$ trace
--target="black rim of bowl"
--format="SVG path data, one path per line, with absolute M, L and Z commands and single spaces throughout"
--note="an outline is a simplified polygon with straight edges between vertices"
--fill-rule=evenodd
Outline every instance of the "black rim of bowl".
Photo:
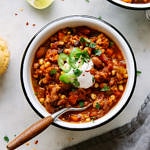
M 133 85 L 130 95 L 128 97 L 126 102 L 118 112 L 113 116 L 106 121 L 100 124 L 94 126 L 83 128 L 73 128 L 65 127 L 55 123 L 56 122 L 51 123 L 54 125 L 61 128 L 69 130 L 87 130 L 99 127 L 111 121 L 112 120 L 121 113 L 129 102 L 133 94 L 135 88 L 136 82 L 136 72 L 137 70 L 136 63 L 133 51 L 125 37 L 120 32 L 120 31 L 113 26 L 107 22 L 101 19 L 101 20 L 95 17 L 86 15 L 72 15 L 70 16 L 62 17 L 50 22 L 40 29 L 32 38 L 29 42 L 23 54 L 21 62 L 20 75 L 21 84 L 23 92 L 29 104 L 34 111 L 42 118 L 44 118 L 44 116 L 35 108 L 30 100 L 30 99 L 27 92 L 25 88 L 23 76 L 24 64 L 24 63 L 28 49 L 30 46 L 32 42 L 41 31 L 54 22 L 67 18 L 77 17 L 88 18 L 95 19 L 100 21 L 108 25 L 109 26 L 118 33 L 119 33 L 119 34 L 124 40 L 128 46 L 130 50 L 133 60 L 135 70 L 134 70 L 135 72 Z
M 146 10 L 150 9 L 150 6 L 146 6 L 143 8 L 138 7 L 126 6 L 119 3 L 115 2 L 112 0 L 106 0 L 110 2 L 111 2 L 111 3 L 121 7 L 124 8 L 134 10 Z M 140 5 L 139 3 L 138 5 Z

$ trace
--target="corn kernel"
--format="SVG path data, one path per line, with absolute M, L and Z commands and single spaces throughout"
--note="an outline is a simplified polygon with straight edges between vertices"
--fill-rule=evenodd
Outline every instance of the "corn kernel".
M 123 85 L 119 85 L 118 88 L 120 91 L 123 91 L 124 89 Z
M 44 98 L 40 98 L 39 100 L 42 105 L 44 102 Z
M 66 33 L 70 35 L 72 33 L 69 31 Z
M 42 58 L 39 60 L 39 64 L 41 65 L 45 62 L 44 61 Z
M 110 101 L 114 101 L 116 97 L 114 96 L 116 95 L 111 95 L 109 98 Z
M 91 97 L 94 101 L 97 97 L 96 94 L 92 93 L 91 94 Z
M 124 78 L 128 78 L 128 74 L 126 74 L 128 73 L 124 74 Z
M 116 70 L 112 70 L 112 75 L 114 76 L 116 74 Z
M 61 95 L 61 99 L 63 99 L 67 97 L 65 95 Z
M 86 122 L 90 122 L 92 120 L 90 118 L 86 118 Z
M 44 65 L 46 68 L 50 66 L 50 62 L 46 62 Z
M 65 48 L 63 52 L 66 54 L 70 54 L 70 52 L 71 50 L 66 48 L 66 50 Z
M 44 64 L 40 66 L 40 69 L 42 70 L 46 69 L 45 68 Z
M 58 44 L 59 45 L 64 45 L 64 42 L 63 41 L 59 41 Z
M 94 85 L 95 88 L 98 88 L 99 86 L 98 82 L 97 84 L 96 82 Z

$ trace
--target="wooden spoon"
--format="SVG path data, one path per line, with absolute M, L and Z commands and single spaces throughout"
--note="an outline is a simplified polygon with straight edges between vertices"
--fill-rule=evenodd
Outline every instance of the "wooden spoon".
M 71 111 L 82 111 L 90 107 L 93 104 L 90 104 L 84 107 L 78 108 L 71 108 L 73 107 L 67 108 L 61 109 L 61 110 L 55 113 L 40 120 L 33 124 L 25 130 L 14 139 L 8 143 L 7 148 L 9 150 L 13 150 L 25 143 L 31 139 L 39 134 L 43 131 L 49 126 L 50 126 L 53 121 L 59 116 L 66 112 Z

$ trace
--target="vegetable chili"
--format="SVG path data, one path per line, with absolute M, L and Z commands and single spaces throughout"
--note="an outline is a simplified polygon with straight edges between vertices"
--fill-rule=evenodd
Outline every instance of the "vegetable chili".
M 121 0 L 128 3 L 141 3 L 139 4 L 146 3 L 150 3 L 150 0 Z
M 113 108 L 117 104 L 121 97 L 125 89 L 128 78 L 125 59 L 121 51 L 113 41 L 103 33 L 90 28 L 85 26 L 81 26 L 77 27 L 72 28 L 68 27 L 60 30 L 48 38 L 46 42 L 38 48 L 34 58 L 31 74 L 32 74 L 32 81 L 34 90 L 37 97 L 39 101 L 46 109 L 49 113 L 53 113 L 65 107 L 83 107 L 90 103 L 94 104 L 89 108 L 81 112 L 68 112 L 59 117 L 61 120 L 69 122 L 76 122 L 76 123 L 92 121 L 99 118 L 103 116 Z M 81 84 L 79 81 L 79 77 L 82 77 L 85 83 L 89 83 L 89 76 L 92 78 L 90 87 L 86 88 L 80 88 Z M 83 71 L 84 66 L 89 67 L 87 70 Z M 90 75 L 87 77 L 86 76 L 86 74 Z

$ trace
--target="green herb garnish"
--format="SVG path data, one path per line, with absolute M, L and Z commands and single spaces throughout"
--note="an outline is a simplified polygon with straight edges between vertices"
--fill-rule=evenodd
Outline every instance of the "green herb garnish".
M 82 37 L 81 36 L 80 41 L 83 45 L 84 43 L 86 47 L 95 48 L 96 47 L 96 43 L 92 42 L 91 41 L 91 40 L 87 38 Z
M 140 75 L 142 72 L 138 70 L 136 72 L 137 75 Z
M 76 76 L 80 76 L 82 73 L 82 71 L 78 69 L 77 69 L 73 70 L 73 71 Z
M 81 37 L 80 40 L 81 43 L 90 43 L 91 41 L 87 38 Z
M 89 0 L 84 0 L 89 3 L 91 1 Z
M 97 18 L 100 20 L 103 18 L 100 16 Z
M 91 42 L 89 45 L 90 48 L 95 48 L 96 47 L 96 43 Z
M 112 47 L 114 44 L 114 42 L 112 41 L 109 42 L 109 47 Z
M 57 70 L 56 69 L 52 69 L 50 72 L 50 75 L 53 75 L 57 73 Z
M 58 64 L 59 66 L 62 70 L 63 71 L 59 78 L 59 80 L 67 84 L 71 84 L 75 86 L 75 87 L 79 87 L 80 83 L 78 81 L 77 77 L 81 75 L 82 73 L 83 72 L 79 69 L 84 63 L 88 63 L 90 59 L 90 57 L 87 51 L 86 50 L 82 50 L 79 48 L 75 47 L 75 49 L 74 47 L 69 55 L 63 53 L 59 54 L 58 60 Z M 50 74 L 55 74 L 57 70 L 51 70 Z
M 100 109 L 101 107 L 99 103 L 97 102 L 95 107 L 96 109 Z
M 9 137 L 8 136 L 4 136 L 4 140 L 8 143 L 9 141 Z
M 103 89 L 102 87 L 100 91 L 106 92 L 104 91 L 109 91 L 111 89 L 106 85 L 104 85 Z
M 94 54 L 97 56 L 100 56 L 102 53 L 102 51 L 98 49 L 96 50 L 94 50 Z
M 72 85 L 76 86 L 74 87 L 79 87 L 80 85 L 80 84 L 77 79 L 76 77 L 72 83 Z
M 90 57 L 87 51 L 85 49 L 82 53 L 82 59 L 84 62 L 88 62 L 90 59 Z
M 84 102 L 83 101 L 79 101 L 79 105 L 80 107 L 84 107 Z

